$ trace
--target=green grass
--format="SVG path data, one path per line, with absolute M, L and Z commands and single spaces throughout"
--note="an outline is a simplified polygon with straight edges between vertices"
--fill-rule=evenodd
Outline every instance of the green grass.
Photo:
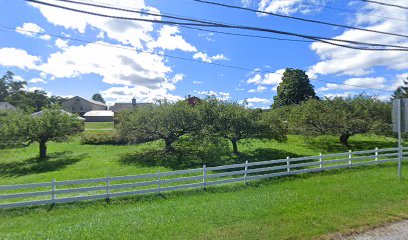
M 113 122 L 85 122 L 85 130 L 104 130 L 109 129 L 113 130 L 114 126 Z
M 112 200 L 110 204 L 100 201 L 7 210 L 0 210 L 0 239 L 113 239 L 206 239 L 215 238 L 238 239 L 309 239 L 337 232 L 346 232 L 353 229 L 376 225 L 388 221 L 408 217 L 408 193 L 407 180 L 397 180 L 396 165 L 385 165 L 340 171 L 253 182 L 247 186 L 240 184 L 212 187 L 207 190 L 190 190 L 163 194 L 164 196 L 149 195 Z M 0 150 L 0 185 L 39 182 L 48 182 L 55 177 L 57 181 L 112 176 L 132 175 L 160 171 L 168 171 L 188 167 L 183 163 L 191 157 L 197 166 L 204 162 L 214 165 L 248 161 L 258 161 L 292 157 L 316 155 L 320 153 L 343 152 L 349 150 L 338 144 L 336 139 L 325 137 L 311 141 L 298 136 L 289 136 L 288 143 L 279 143 L 272 141 L 246 140 L 239 144 L 240 156 L 236 157 L 224 152 L 213 154 L 180 149 L 172 156 L 161 155 L 163 143 L 159 141 L 140 145 L 123 146 L 101 145 L 96 146 L 79 144 L 79 138 L 75 137 L 69 142 L 48 144 L 49 159 L 43 161 L 37 160 L 38 146 L 34 144 L 26 148 Z M 350 140 L 352 150 L 395 147 L 395 139 L 372 136 L 354 136 Z M 408 174 L 408 170 L 404 169 L 404 175 Z
M 57 205 L 52 208 L 47 206 L 0 211 L 0 238 L 8 239 L 184 239 L 309 239 L 329 235 L 336 232 L 347 232 L 351 229 L 365 228 L 386 222 L 408 217 L 408 191 L 406 179 L 400 180 L 396 177 L 396 165 L 387 165 L 307 175 L 264 181 L 252 182 L 247 186 L 240 184 L 210 188 L 206 191 L 196 190 L 169 193 L 162 196 L 152 195 L 112 200 L 109 204 L 103 201 Z M 404 175 L 408 174 L 408 169 L 404 168 Z

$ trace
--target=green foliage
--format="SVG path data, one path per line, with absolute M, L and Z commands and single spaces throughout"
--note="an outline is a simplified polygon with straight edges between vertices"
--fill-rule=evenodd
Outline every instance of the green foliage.
M 305 71 L 297 69 L 287 68 L 283 74 L 282 81 L 279 85 L 277 89 L 277 94 L 274 98 L 274 102 L 272 106 L 274 108 L 278 108 L 284 106 L 301 103 L 310 99 L 319 99 L 316 95 L 313 87 L 310 83 L 309 79 L 305 72 Z
M 326 134 L 340 136 L 340 140 L 343 145 L 348 145 L 348 138 L 356 134 L 367 133 L 373 133 L 387 136 L 391 135 L 391 105 L 375 98 L 362 95 L 351 98 L 342 98 L 338 97 L 331 99 L 326 99 L 321 101 L 315 100 L 310 100 L 299 105 L 290 108 L 290 115 L 288 119 L 290 129 L 292 133 L 310 136 L 314 136 Z
M 93 93 L 92 100 L 97 101 L 102 103 L 106 103 L 104 99 L 100 93 L 95 93 L 94 95 Z
M 392 99 L 397 99 L 408 98 L 408 77 L 407 80 L 404 81 L 402 86 L 399 86 L 394 92 L 391 98 Z
M 11 113 L 3 119 L 0 125 L 0 133 L 1 142 L 5 145 L 28 145 L 34 142 L 38 142 L 40 149 L 40 159 L 46 158 L 46 143 L 49 141 L 63 141 L 67 140 L 67 137 L 75 134 L 83 130 L 83 127 L 81 122 L 76 115 L 70 115 L 54 107 L 49 109 L 44 109 L 42 116 L 32 116 L 19 112 Z
M 7 71 L 7 72 L 4 76 L 0 78 L 0 102 L 4 102 L 8 96 L 13 96 L 13 95 L 18 93 L 25 87 L 26 83 L 27 82 L 21 81 L 13 81 L 14 73 Z
M 175 103 L 171 103 L 164 101 L 152 106 L 138 107 L 131 111 L 127 111 L 120 114 L 117 119 L 118 123 L 116 126 L 121 137 L 131 143 L 144 142 L 160 139 L 165 140 L 165 151 L 170 152 L 174 150 L 172 144 L 182 136 L 198 130 L 200 127 L 195 108 L 191 107 L 187 102 L 183 101 Z
M 285 130 L 282 121 L 273 114 L 264 114 L 256 110 L 250 109 L 235 102 L 221 101 L 214 98 L 207 99 L 197 106 L 200 116 L 199 118 L 202 122 L 203 127 L 201 131 L 230 140 L 233 146 L 233 150 L 235 154 L 238 154 L 238 148 L 237 143 L 242 139 L 250 138 L 267 139 L 274 139 L 278 141 L 286 141 Z
M 87 144 L 96 145 L 109 144 L 113 145 L 117 144 L 121 144 L 125 143 L 116 132 L 117 131 L 97 131 L 99 132 L 94 132 L 92 133 L 86 132 L 81 135 L 81 144 Z

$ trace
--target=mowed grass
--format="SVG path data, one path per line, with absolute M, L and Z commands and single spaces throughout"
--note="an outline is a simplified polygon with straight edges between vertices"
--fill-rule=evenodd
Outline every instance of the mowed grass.
M 85 122 L 85 130 L 99 130 L 104 129 L 102 130 L 114 129 L 114 125 L 113 122 Z
M 141 196 L 123 199 L 114 199 L 109 203 L 98 201 L 58 205 L 53 207 L 47 206 L 0 211 L 0 239 L 7 239 L 302 239 L 327 238 L 338 232 L 346 233 L 353 229 L 365 229 L 389 221 L 408 218 L 408 183 L 406 179 L 397 179 L 396 164 L 345 170 L 253 182 L 247 185 L 241 184 L 213 187 L 203 190 L 190 190 L 165 194 L 161 196 L 155 195 Z M 404 168 L 403 174 L 408 175 L 408 169 Z
M 0 185 L 42 182 L 49 182 L 54 178 L 58 181 L 75 179 L 98 178 L 98 177 L 132 175 L 157 172 L 157 170 L 168 171 L 179 169 L 185 165 L 178 163 L 177 158 L 186 158 L 182 161 L 188 161 L 190 157 L 203 157 L 181 153 L 175 156 L 175 162 L 164 160 L 159 163 L 153 161 L 155 157 L 161 159 L 161 155 L 155 154 L 163 148 L 164 144 L 159 141 L 136 145 L 80 145 L 79 137 L 75 137 L 69 142 L 57 143 L 53 142 L 47 143 L 49 159 L 43 161 L 38 159 L 38 144 L 33 144 L 26 148 L 6 149 L 0 150 Z M 196 165 L 186 165 L 199 168 L 205 161 L 207 165 L 218 165 L 249 161 L 259 161 L 286 158 L 286 157 L 313 156 L 322 153 L 344 152 L 349 150 L 337 143 L 337 139 L 325 138 L 309 143 L 304 138 L 297 136 L 289 136 L 287 143 L 279 143 L 275 141 L 269 141 L 251 140 L 243 141 L 239 144 L 240 156 L 236 158 L 228 153 L 222 156 L 223 161 L 215 161 L 210 154 L 207 159 L 200 159 Z M 372 136 L 356 136 L 350 139 L 353 150 L 358 150 L 391 147 L 395 147 L 395 139 L 383 138 Z M 155 150 L 153 155 L 145 154 Z

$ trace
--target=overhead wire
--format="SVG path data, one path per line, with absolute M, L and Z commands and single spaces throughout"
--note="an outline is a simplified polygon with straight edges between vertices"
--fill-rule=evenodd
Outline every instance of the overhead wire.
M 87 11 L 82 10 L 48 3 L 40 1 L 34 0 L 26 0 L 26 1 L 40 4 L 72 11 L 87 14 L 103 17 L 137 21 L 144 21 L 163 24 L 176 25 L 198 26 L 222 28 L 239 29 L 272 33 L 283 35 L 288 35 L 302 38 L 321 42 L 336 46 L 359 50 L 380 51 L 407 51 L 407 47 L 403 46 L 396 46 L 393 48 L 374 48 L 354 46 L 335 43 L 333 42 L 345 42 L 355 44 L 375 46 L 386 46 L 383 44 L 379 44 L 367 43 L 345 40 L 320 37 L 283 31 L 272 29 L 263 28 L 247 26 L 237 25 L 217 24 L 212 22 L 204 23 L 192 23 L 157 20 L 136 18 L 132 18 L 119 16 L 115 16 Z
M 266 70 L 252 69 L 245 67 L 238 66 L 226 64 L 212 62 L 208 62 L 196 59 L 192 59 L 168 54 L 153 52 L 155 51 L 148 51 L 120 45 L 115 45 L 107 43 L 101 42 L 95 42 L 83 39 L 69 37 L 57 34 L 50 33 L 45 31 L 35 31 L 19 29 L 17 31 L 15 28 L 3 25 L 0 25 L 0 27 L 8 31 L 14 31 L 25 32 L 33 34 L 37 36 L 46 34 L 54 38 L 58 38 L 80 42 L 98 45 L 120 49 L 127 50 L 134 52 L 140 53 L 144 53 L 166 57 L 180 60 L 199 63 L 204 64 L 217 66 L 221 67 L 249 72 L 253 73 L 274 74 L 282 75 L 284 74 Z M 319 79 L 314 79 L 314 81 L 340 85 L 345 86 L 364 89 L 377 91 L 388 92 L 393 92 L 391 91 L 382 89 L 356 85 L 343 83 L 339 83 L 337 82 Z
M 204 0 L 192 0 L 192 1 L 211 5 L 218 6 L 226 8 L 236 9 L 258 13 L 265 14 L 282 18 L 292 19 L 300 21 L 319 24 L 349 29 L 368 32 L 381 34 L 400 37 L 407 38 L 408 38 L 408 35 L 396 33 L 387 32 L 371 29 L 357 27 L 341 24 L 336 23 L 332 23 L 324 21 L 309 19 L 298 17 L 286 15 L 275 13 L 244 7 L 233 5 L 216 2 Z
M 395 4 L 386 3 L 378 1 L 368 0 L 359 0 L 361 1 L 369 3 L 372 3 L 385 6 L 398 8 L 408 10 L 408 6 L 397 5 Z

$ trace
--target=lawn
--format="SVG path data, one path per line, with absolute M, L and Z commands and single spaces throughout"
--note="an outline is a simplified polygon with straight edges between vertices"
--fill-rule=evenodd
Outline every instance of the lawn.
M 406 179 L 398 180 L 395 163 L 381 166 L 369 167 L 252 182 L 246 186 L 242 183 L 223 186 L 211 187 L 206 191 L 198 189 L 167 193 L 161 196 L 151 195 L 114 199 L 109 203 L 98 201 L 6 210 L 0 210 L 0 239 L 42 239 L 46 238 L 57 239 L 192 239 L 224 238 L 229 239 L 309 239 L 324 236 L 337 232 L 346 232 L 352 229 L 365 228 L 390 221 L 408 217 L 408 188 Z M 291 157 L 316 155 L 320 153 L 343 152 L 349 150 L 338 144 L 336 138 L 324 137 L 313 141 L 297 136 L 289 136 L 288 143 L 278 143 L 274 141 L 247 140 L 238 145 L 242 155 L 235 157 L 225 153 L 216 161 L 202 152 L 190 152 L 163 159 L 157 154 L 164 147 L 162 142 L 125 146 L 97 145 L 81 145 L 77 136 L 69 142 L 48 144 L 50 158 L 41 162 L 37 158 L 37 144 L 26 148 L 0 150 L 0 185 L 51 181 L 52 177 L 60 180 L 79 179 L 112 176 L 131 175 L 191 167 L 183 164 L 185 160 L 191 157 L 198 166 L 204 161 L 214 165 L 219 164 L 218 160 L 229 163 L 248 161 L 257 161 Z M 350 140 L 352 150 L 395 147 L 395 139 L 367 136 L 354 136 Z M 408 169 L 404 168 L 404 175 L 408 175 Z
M 113 130 L 114 126 L 113 122 L 85 122 L 85 130 Z
M 7 239 L 220 239 L 310 239 L 329 235 L 338 232 L 347 232 L 351 229 L 363 229 L 383 223 L 408 217 L 407 179 L 399 180 L 396 176 L 396 165 L 386 165 L 306 175 L 301 176 L 254 182 L 246 186 L 242 184 L 214 187 L 205 190 L 194 190 L 170 193 L 160 196 L 152 195 L 113 200 L 109 203 L 102 201 L 78 203 L 62 205 L 37 207 L 0 211 L 0 238 Z M 408 174 L 408 169 L 404 168 L 404 175 Z

